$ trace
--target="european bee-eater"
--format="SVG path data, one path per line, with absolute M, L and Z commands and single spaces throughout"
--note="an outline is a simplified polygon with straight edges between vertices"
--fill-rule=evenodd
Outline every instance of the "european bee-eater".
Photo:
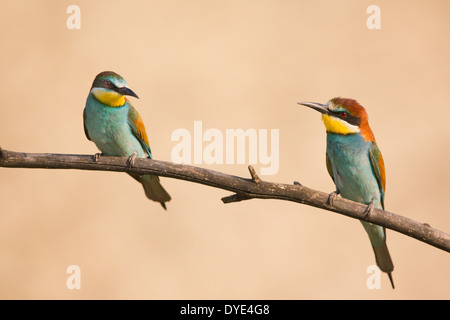
M 102 155 L 109 156 L 123 156 L 130 157 L 131 164 L 135 157 L 144 158 L 152 158 L 152 155 L 143 121 L 137 111 L 125 96 L 129 96 L 138 97 L 128 86 L 127 82 L 119 75 L 110 71 L 105 71 L 97 75 L 93 83 L 88 96 L 83 114 L 85 134 L 87 138 L 95 143 Z M 150 199 L 161 203 L 164 209 L 166 209 L 165 202 L 169 201 L 171 197 L 161 185 L 158 176 L 150 175 L 143 175 L 129 174 L 143 185 L 146 196 Z
M 326 163 L 328 171 L 336 186 L 336 191 L 329 196 L 330 203 L 338 193 L 344 198 L 368 205 L 366 213 L 370 215 L 370 210 L 374 207 L 384 209 L 385 183 L 385 169 L 384 162 L 373 133 L 369 125 L 367 112 L 355 99 L 334 98 L 324 105 L 319 103 L 304 102 L 299 104 L 309 107 L 320 112 L 326 128 L 327 136 Z M 394 288 L 392 273 L 394 267 L 386 243 L 386 230 L 382 227 L 365 221 L 361 221 L 370 239 L 375 254 L 376 262 L 380 269 L 388 274 L 392 287 Z

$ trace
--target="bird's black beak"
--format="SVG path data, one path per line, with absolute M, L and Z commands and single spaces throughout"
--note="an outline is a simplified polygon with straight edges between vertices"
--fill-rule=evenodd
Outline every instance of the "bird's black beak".
M 297 104 L 302 105 L 303 105 L 311 108 L 323 114 L 329 114 L 329 110 L 328 110 L 327 106 L 319 103 L 306 102 L 302 102 Z
M 123 95 L 127 95 L 135 97 L 139 99 L 139 98 L 136 93 L 135 93 L 130 89 L 126 87 L 120 87 L 122 88 L 117 88 L 116 91 L 121 94 Z

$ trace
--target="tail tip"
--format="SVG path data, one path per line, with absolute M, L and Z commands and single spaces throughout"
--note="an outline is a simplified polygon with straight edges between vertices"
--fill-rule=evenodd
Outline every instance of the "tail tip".
M 392 273 L 389 272 L 388 275 L 390 281 L 392 286 L 392 289 L 395 289 L 394 281 L 393 280 Z

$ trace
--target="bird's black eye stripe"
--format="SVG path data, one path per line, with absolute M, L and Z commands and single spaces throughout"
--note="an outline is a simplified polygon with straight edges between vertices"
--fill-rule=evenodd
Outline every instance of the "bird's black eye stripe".
M 115 89 L 116 87 L 112 81 L 101 79 L 95 79 L 94 84 L 93 82 L 93 87 L 102 88 L 106 88 Z
M 359 117 L 353 116 L 349 113 L 348 112 L 338 111 L 339 112 L 332 111 L 331 113 L 336 117 L 341 119 L 349 123 L 350 124 L 357 126 L 360 126 L 361 122 L 361 120 Z

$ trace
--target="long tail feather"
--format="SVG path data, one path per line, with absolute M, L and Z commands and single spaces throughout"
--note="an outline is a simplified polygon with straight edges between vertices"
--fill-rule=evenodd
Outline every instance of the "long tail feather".
M 381 246 L 377 247 L 373 245 L 372 246 L 373 249 L 375 254 L 376 262 L 379 268 L 384 272 L 388 274 L 393 289 L 395 288 L 392 276 L 392 272 L 394 269 L 393 263 L 387 247 L 386 242 L 384 242 Z
M 149 199 L 160 203 L 163 208 L 167 210 L 165 202 L 171 201 L 171 197 L 167 192 L 160 183 L 159 176 L 149 175 L 140 176 L 134 175 L 130 175 L 142 184 L 146 195 Z
M 392 274 L 394 267 L 389 251 L 386 244 L 386 230 L 382 227 L 365 221 L 361 221 L 365 229 L 369 236 L 370 241 L 373 249 L 378 267 L 384 272 L 388 274 L 392 287 L 395 288 L 392 276 Z

